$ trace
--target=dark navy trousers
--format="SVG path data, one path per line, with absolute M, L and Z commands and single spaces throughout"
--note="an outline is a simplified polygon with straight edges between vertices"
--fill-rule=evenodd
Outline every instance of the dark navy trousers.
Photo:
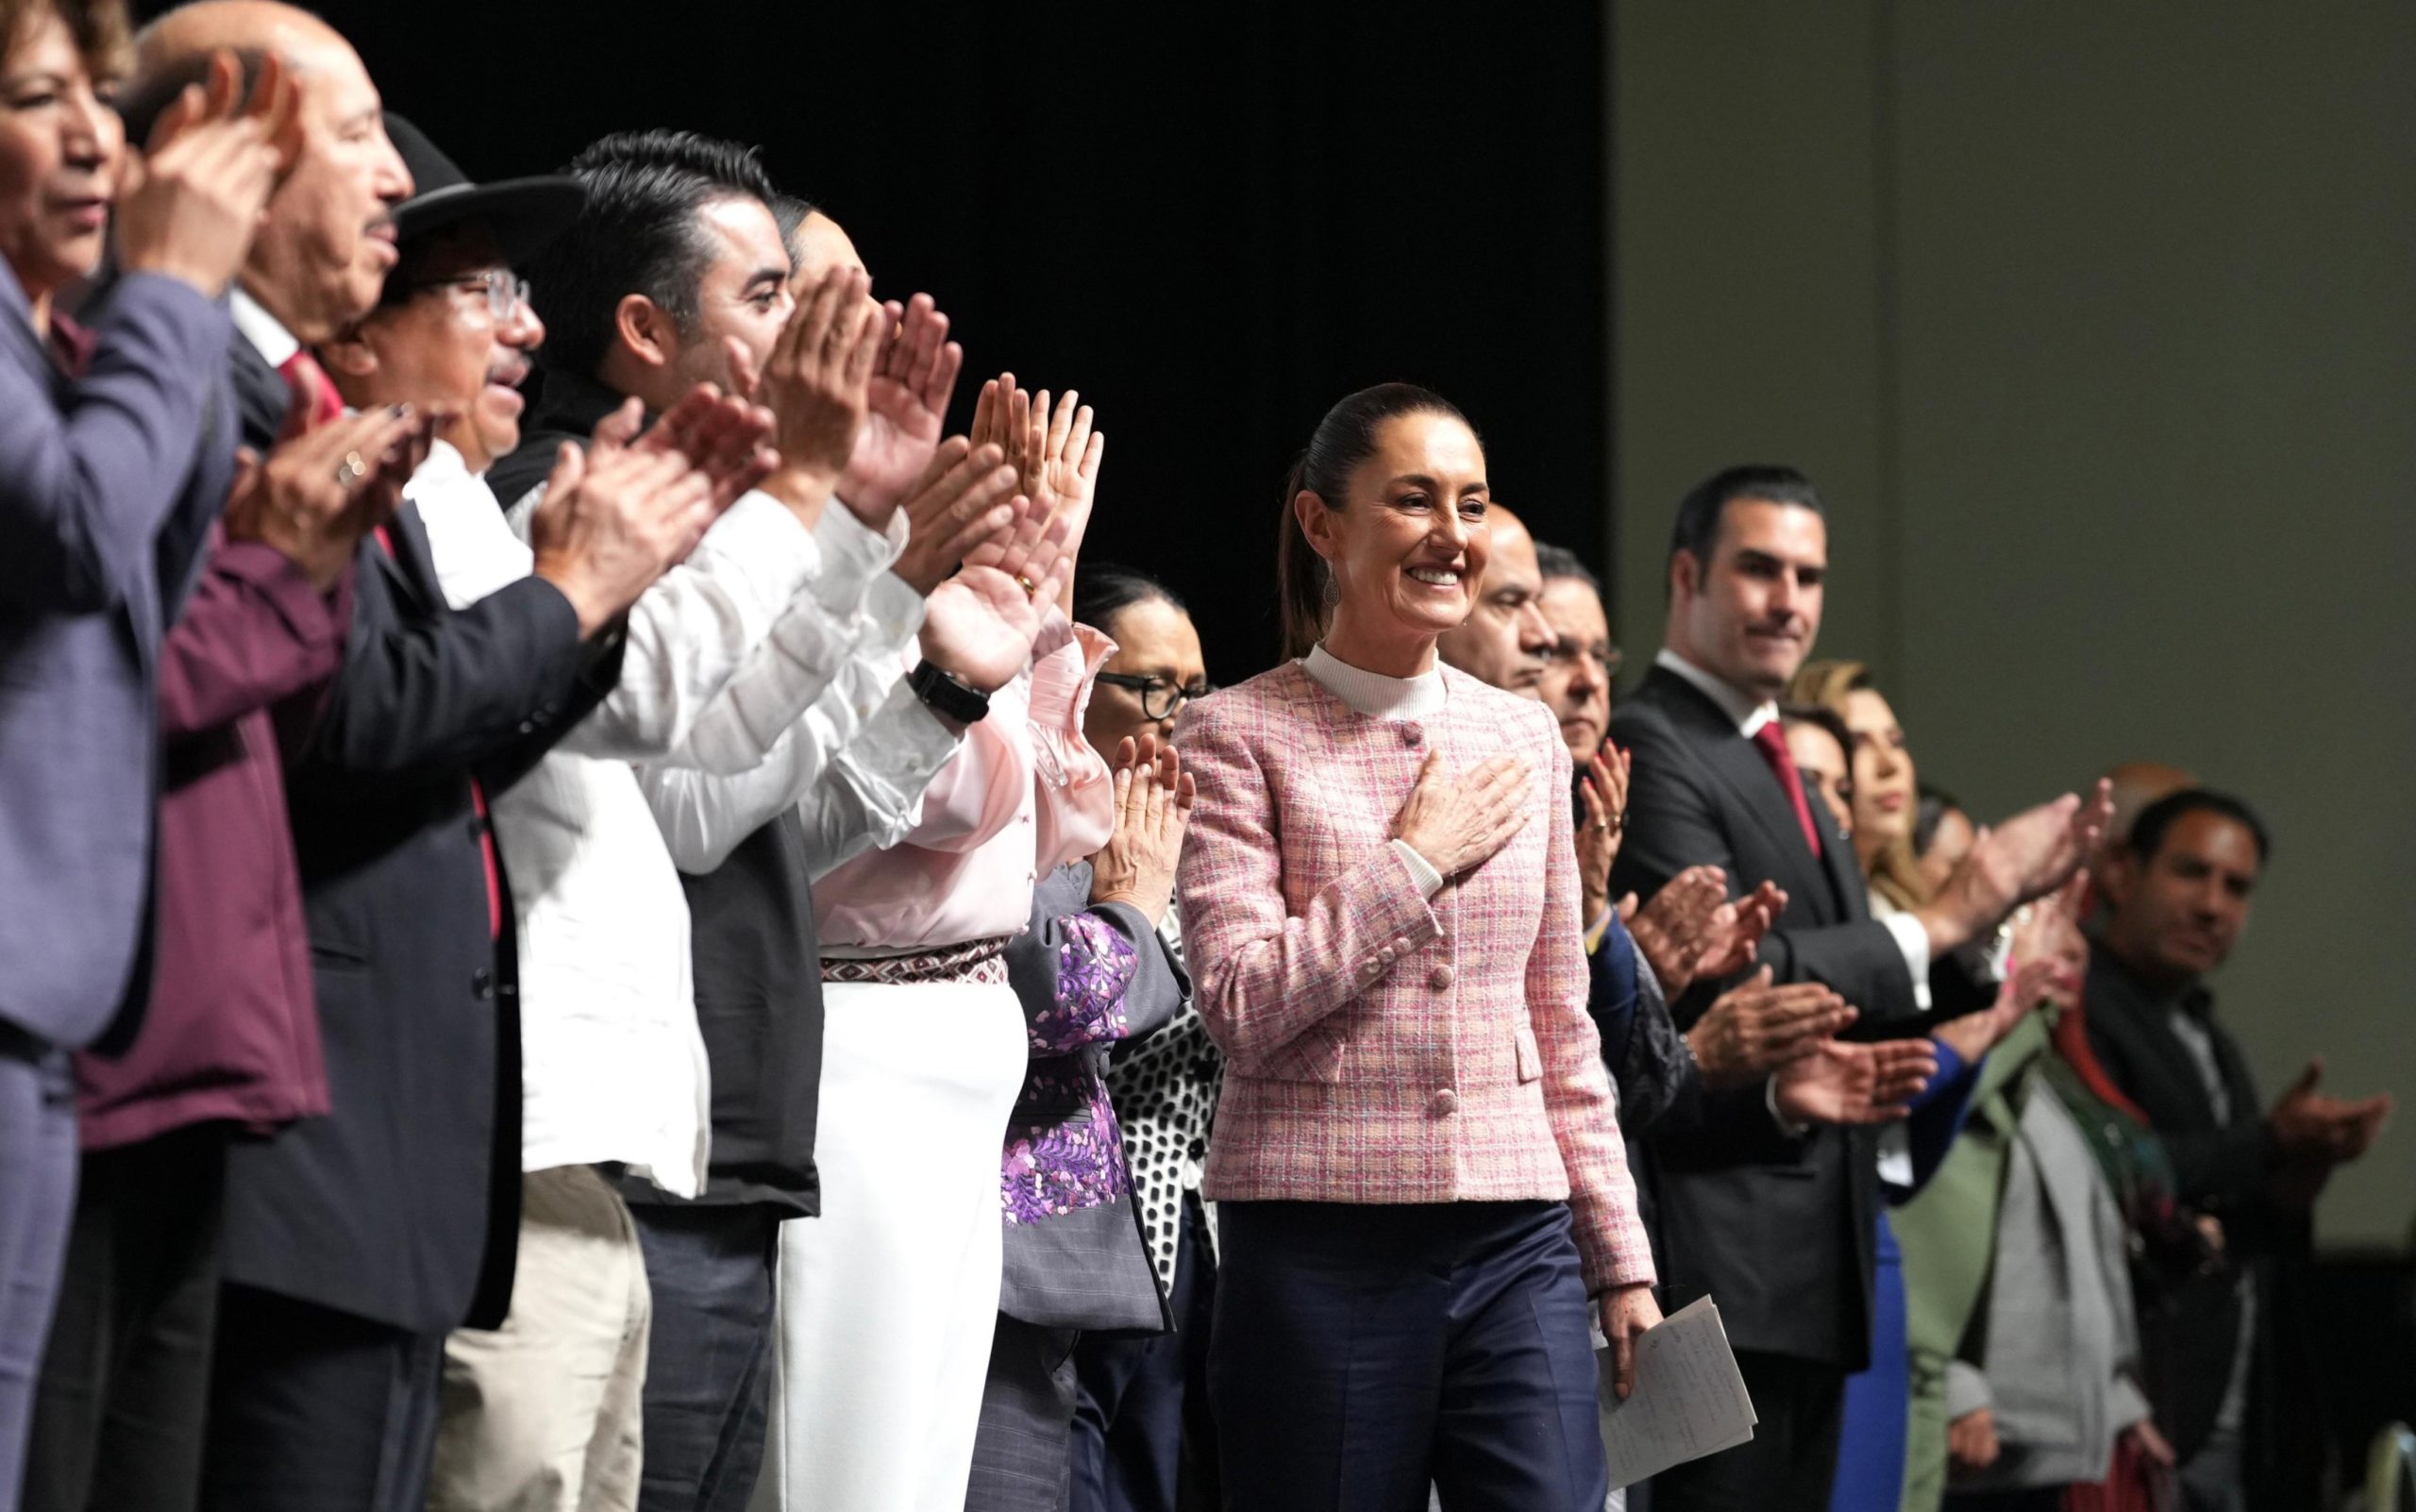
M 1204 1214 L 1196 1192 L 1183 1197 L 1177 1265 L 1169 1302 L 1176 1332 L 1147 1337 L 1085 1335 L 1075 1351 L 1078 1382 L 1069 1512 L 1210 1512 L 1217 1505 L 1215 1432 L 1204 1383 L 1213 1327 L 1216 1262 Z
M 1227 1507 L 1253 1512 L 1424 1512 L 1432 1482 L 1447 1512 L 1602 1512 L 1609 1491 L 1599 1427 L 1590 1309 L 1566 1203 L 1538 1201 L 1402 1205 L 1230 1201 L 1219 1205 L 1220 1271 L 1209 1371 Z

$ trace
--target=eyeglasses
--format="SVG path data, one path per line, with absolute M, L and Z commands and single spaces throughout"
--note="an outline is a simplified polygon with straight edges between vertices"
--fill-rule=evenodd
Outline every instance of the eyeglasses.
M 1605 677 L 1615 677 L 1623 666 L 1624 655 L 1619 648 L 1599 644 L 1587 645 L 1569 640 L 1556 641 L 1545 653 L 1549 663 L 1566 666 L 1586 657 L 1595 660 Z
M 1152 720 L 1169 719 L 1183 703 L 1205 697 L 1216 691 L 1215 685 L 1202 680 L 1187 686 L 1176 686 L 1161 676 L 1100 672 L 1095 676 L 1098 682 L 1125 689 L 1138 695 L 1146 717 Z
M 530 294 L 530 286 L 525 278 L 519 278 L 507 269 L 490 268 L 478 273 L 442 279 L 420 286 L 421 290 L 448 289 L 483 294 L 490 315 L 496 324 L 503 324 L 527 304 Z

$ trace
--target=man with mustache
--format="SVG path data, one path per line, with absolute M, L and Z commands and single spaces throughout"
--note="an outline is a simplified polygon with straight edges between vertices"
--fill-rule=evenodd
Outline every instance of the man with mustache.
M 2284 1383 L 2298 1331 L 2276 1322 L 2291 1299 L 2277 1268 L 2305 1255 L 2311 1237 L 2310 1205 L 2335 1168 L 2369 1150 L 2392 1106 L 2387 1093 L 2352 1102 L 2317 1091 L 2323 1063 L 2315 1059 L 2262 1118 L 2247 1059 L 2218 1019 L 2206 978 L 2224 965 L 2246 924 L 2271 846 L 2264 823 L 2247 804 L 2228 795 L 2189 785 L 2139 810 L 2129 837 L 2111 846 L 2100 874 L 2106 912 L 2090 953 L 2086 990 L 2088 1040 L 2104 1068 L 2150 1120 L 2171 1159 L 2179 1200 L 2223 1224 L 2221 1265 L 2165 1285 L 2145 1299 L 2143 1329 L 2150 1399 L 2178 1455 L 2181 1503 L 2190 1512 L 2233 1512 L 2246 1505 L 2307 1505 L 2312 1487 L 2282 1484 L 2282 1472 L 2323 1456 L 2286 1452 L 2280 1426 L 2302 1419 L 2290 1403 L 2314 1397 Z
M 412 192 L 411 178 L 384 130 L 379 95 L 357 54 L 340 34 L 310 13 L 268 0 L 206 0 L 167 12 L 139 35 L 130 108 L 139 113 L 154 108 L 197 74 L 211 48 L 229 47 L 252 60 L 273 51 L 302 84 L 294 161 L 273 196 L 229 301 L 239 335 L 231 356 L 244 441 L 262 452 L 276 441 L 296 408 L 297 356 L 375 304 L 386 273 L 395 261 L 391 209 Z M 309 399 L 319 407 L 332 401 L 331 392 L 314 384 Z
M 1867 1031 L 1925 1009 L 1931 963 L 1993 932 L 2020 903 L 2051 890 L 2080 865 L 2102 819 L 2102 800 L 2086 807 L 2070 796 L 2007 821 L 1923 911 L 1884 923 L 1872 920 L 1852 850 L 1787 753 L 1776 703 L 1819 632 L 1828 563 L 1824 508 L 1810 480 L 1790 467 L 1733 467 L 1699 484 L 1679 503 L 1669 559 L 1665 645 L 1644 683 L 1611 719 L 1611 735 L 1634 759 L 1628 818 L 1610 889 L 1651 894 L 1689 866 L 1719 865 L 1735 895 L 1776 884 L 1787 899 L 1755 953 L 1779 983 L 1820 982 L 1861 1011 Z M 1643 1139 L 1664 1241 L 1665 1307 L 1715 1295 L 1761 1422 L 1753 1441 L 1656 1476 L 1655 1508 L 1825 1508 L 1838 1448 L 1845 1378 L 1869 1358 L 1878 1150 L 1871 1131 L 1798 1126 L 1775 1114 L 1775 1083 L 1683 1098 Z M 1678 1022 L 1688 1023 L 1727 981 L 1698 981 L 1676 1004 Z

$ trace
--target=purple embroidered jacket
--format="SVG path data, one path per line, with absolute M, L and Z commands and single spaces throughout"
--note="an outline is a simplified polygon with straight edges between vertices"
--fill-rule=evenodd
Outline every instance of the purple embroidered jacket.
M 1001 1309 L 1032 1323 L 1099 1329 L 1161 1327 L 1163 1307 L 1133 1203 L 1130 1171 L 1105 1080 L 1109 1051 L 1117 1042 L 1146 1034 L 1171 1019 L 1184 998 L 1188 984 L 1148 919 L 1127 904 L 1090 905 L 1091 869 L 1086 862 L 1059 868 L 1037 883 L 1030 927 L 1006 949 L 1009 975 L 1025 1010 L 1032 1060 L 1009 1124 L 1002 1157 L 1002 1215 L 1008 1236 Z

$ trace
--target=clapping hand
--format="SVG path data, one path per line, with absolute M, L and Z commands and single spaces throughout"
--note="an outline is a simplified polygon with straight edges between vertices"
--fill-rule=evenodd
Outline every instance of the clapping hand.
M 663 573 L 688 556 L 715 516 L 713 480 L 676 449 L 611 448 L 592 462 L 575 444 L 562 444 L 544 498 L 529 518 L 534 574 L 555 584 L 570 602 L 579 618 L 582 638 L 592 635 L 636 601 Z
M 1160 747 L 1155 735 L 1143 735 L 1137 742 L 1130 736 L 1120 742 L 1114 759 L 1116 826 L 1108 844 L 1093 858 L 1092 903 L 1121 902 L 1136 908 L 1153 927 L 1160 922 L 1171 899 L 1176 868 L 1197 792 L 1193 776 L 1181 771 L 1179 759 L 1172 746 Z
M 1096 482 L 1104 449 L 1104 434 L 1094 430 L 1092 409 L 1079 404 L 1079 394 L 1068 390 L 1051 410 L 1047 390 L 1035 395 L 1017 388 L 1012 372 L 985 383 L 978 399 L 969 439 L 976 445 L 995 440 L 1020 474 L 1020 488 L 1045 518 L 1065 520 L 1066 529 L 1065 552 L 1078 559 L 1094 506 Z
M 1797 1123 L 1873 1124 L 1901 1120 L 1938 1071 L 1938 1061 L 1930 1041 L 1920 1037 L 1863 1044 L 1823 1040 L 1812 1053 L 1788 1064 L 1776 1074 L 1773 1098 L 1781 1113 Z
M 1029 505 L 990 564 L 969 563 L 931 592 L 919 642 L 926 660 L 984 694 L 998 691 L 1023 670 L 1045 622 L 1045 606 L 1051 606 L 1070 577 L 1072 562 L 1064 552 L 1065 521 L 1043 522 Z
M 1952 949 L 1997 927 L 2020 906 L 2055 891 L 2072 879 L 2093 849 L 2111 815 L 2110 784 L 2101 780 L 2086 801 L 2071 794 L 2026 811 L 1996 826 L 1980 829 L 1970 850 L 1940 888 L 1938 897 L 1919 914 L 1932 936 L 1933 949 Z
M 774 441 L 780 462 L 762 485 L 811 528 L 849 462 L 867 412 L 869 381 L 884 339 L 885 318 L 881 308 L 868 297 L 869 278 L 861 269 L 833 265 L 800 299 L 758 376 L 738 345 L 731 345 L 734 380 L 742 395 L 768 406 L 775 418 Z M 846 498 L 842 500 L 874 530 L 886 529 L 892 507 Z
M 2266 1125 L 2279 1162 L 2274 1180 L 2275 1197 L 2293 1206 L 2313 1201 L 2335 1166 L 2361 1157 L 2378 1136 L 2393 1105 L 2390 1094 L 2378 1094 L 2354 1102 L 2317 1091 L 2324 1068 L 2322 1057 L 2314 1057 L 2269 1113 Z
M 777 425 L 771 411 L 736 396 L 724 396 L 715 385 L 700 384 L 649 427 L 644 427 L 642 409 L 635 401 L 626 403 L 596 426 L 587 457 L 590 466 L 606 462 L 624 449 L 648 453 L 678 452 L 707 476 L 712 490 L 709 508 L 715 519 L 779 465 L 779 454 L 765 445 Z
M 1751 980 L 1720 996 L 1685 1035 L 1707 1086 L 1718 1089 L 1746 1084 L 1816 1052 L 1823 1042 L 1855 1019 L 1856 1011 L 1825 984 L 1815 982 L 1772 985 L 1770 968 L 1765 965 Z
M 248 448 L 238 451 L 236 479 L 222 520 L 228 541 L 258 540 L 288 557 L 322 593 L 335 585 L 362 538 L 390 518 L 411 476 L 426 458 L 436 428 L 447 417 L 397 406 L 339 417 L 277 445 L 264 462 Z
M 1578 781 L 1584 817 L 1575 840 L 1583 897 L 1583 918 L 1589 930 L 1608 906 L 1608 880 L 1622 836 L 1631 763 L 1629 755 L 1604 741 Z
M 903 306 L 891 302 L 882 307 L 886 333 L 868 380 L 864 418 L 838 488 L 840 497 L 868 520 L 877 512 L 883 520 L 912 496 L 940 444 L 943 420 L 963 363 L 963 346 L 947 339 L 948 321 L 929 294 L 917 294 Z
M 1787 904 L 1786 892 L 1768 882 L 1741 899 L 1727 899 L 1725 873 L 1716 865 L 1701 865 L 1678 873 L 1640 910 L 1632 896 L 1621 900 L 1620 914 L 1668 997 L 1674 1000 L 1699 979 L 1731 977 L 1753 964 L 1761 939 Z
M 161 114 L 143 153 L 127 151 L 113 225 L 123 268 L 177 278 L 213 299 L 223 294 L 245 260 L 263 209 L 297 143 L 299 88 L 277 55 L 266 56 L 248 103 L 241 96 L 241 69 L 232 52 L 213 53 L 205 84 L 188 85 Z
M 927 596 L 969 556 L 994 544 L 1002 556 L 1007 539 L 1030 512 L 1029 500 L 1014 494 L 1019 472 L 1006 463 L 995 442 L 974 446 L 964 437 L 952 437 L 938 445 L 901 504 L 910 521 L 907 543 L 891 570 L 916 592 Z

